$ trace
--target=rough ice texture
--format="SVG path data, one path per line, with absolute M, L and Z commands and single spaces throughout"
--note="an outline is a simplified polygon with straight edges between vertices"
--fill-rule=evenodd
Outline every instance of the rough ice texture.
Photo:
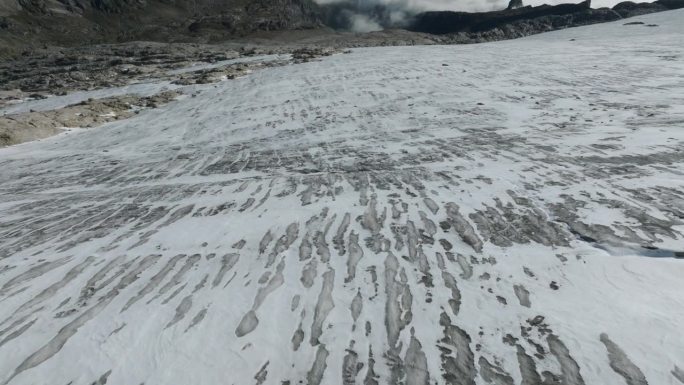
M 359 49 L 316 62 L 267 69 L 202 90 L 198 95 L 98 128 L 0 150 L 0 384 L 215 384 L 220 383 L 309 384 L 674 384 L 684 381 L 684 296 L 684 225 L 684 44 L 683 10 L 638 18 L 657 27 L 630 27 L 617 23 L 566 30 L 514 41 L 478 45 Z

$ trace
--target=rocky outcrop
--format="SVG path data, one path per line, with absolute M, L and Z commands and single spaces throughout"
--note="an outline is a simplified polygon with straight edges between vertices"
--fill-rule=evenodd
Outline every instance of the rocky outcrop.
M 19 45 L 29 46 L 52 45 L 78 45 L 142 40 L 151 41 L 183 41 L 206 42 L 247 35 L 255 32 L 314 28 L 322 25 L 317 5 L 311 0 L 229 0 L 223 1 L 203 0 L 0 0 L 0 51 L 3 44 L 15 41 Z
M 651 3 L 635 3 L 631 1 L 624 1 L 611 8 L 623 17 L 631 17 L 651 13 L 684 8 L 684 0 L 659 0 Z
M 664 11 L 668 9 L 664 6 L 656 2 L 652 3 L 635 3 L 631 1 L 626 1 L 619 3 L 613 7 L 613 10 L 619 14 L 623 17 L 628 17 L 637 16 L 643 14 Z
M 521 0 L 510 0 L 507 9 L 514 9 L 518 8 L 523 7 L 523 1 Z
M 231 34 L 242 35 L 259 31 L 270 31 L 312 28 L 321 25 L 318 15 L 317 5 L 309 0 L 256 0 L 248 3 L 244 8 L 216 14 L 208 14 L 200 16 L 187 27 L 189 31 L 196 34 L 210 30 L 217 31 L 227 31 Z

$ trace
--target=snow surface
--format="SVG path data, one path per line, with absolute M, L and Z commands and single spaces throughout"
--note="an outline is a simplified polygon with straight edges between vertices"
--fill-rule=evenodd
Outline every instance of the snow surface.
M 141 112 L 133 118 L 0 150 L 0 384 L 420 384 L 679 384 L 684 382 L 684 260 L 677 258 L 684 249 L 684 10 L 638 17 L 658 27 L 626 26 L 621 22 L 564 30 L 519 40 L 467 46 L 392 47 L 359 49 L 315 62 L 266 69 L 201 90 L 198 96 Z

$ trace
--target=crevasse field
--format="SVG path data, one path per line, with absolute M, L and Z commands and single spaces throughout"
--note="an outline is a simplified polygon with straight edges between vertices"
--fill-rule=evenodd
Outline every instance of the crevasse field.
M 554 32 L 513 41 L 464 46 L 432 46 L 359 49 L 315 62 L 261 70 L 239 79 L 209 85 L 158 109 L 143 111 L 131 119 L 0 150 L 0 384 L 365 384 L 679 385 L 684 383 L 684 27 L 684 10 L 633 18 L 646 24 L 624 25 L 624 21 Z

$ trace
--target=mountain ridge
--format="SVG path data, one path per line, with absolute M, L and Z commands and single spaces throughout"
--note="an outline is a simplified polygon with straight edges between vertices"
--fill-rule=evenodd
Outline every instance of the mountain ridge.
M 309 31 L 308 36 L 324 36 L 339 30 L 350 29 L 353 12 L 336 4 L 320 5 L 313 0 L 232 0 L 221 2 L 214 0 L 0 0 L 0 57 L 9 57 L 38 48 L 80 46 L 138 41 L 150 41 L 170 43 L 217 43 L 274 31 Z M 391 9 L 373 8 L 368 20 L 387 30 L 398 28 L 414 32 L 448 36 L 434 41 L 442 44 L 475 42 L 508 39 L 564 28 L 616 20 L 623 18 L 684 7 L 684 0 L 658 0 L 652 3 L 636 3 L 625 1 L 612 8 L 592 9 L 589 0 L 578 4 L 519 6 L 492 12 L 474 12 L 432 11 L 409 15 L 399 21 L 392 21 L 388 14 Z M 363 45 L 378 45 L 395 44 L 397 39 L 384 37 L 368 39 Z M 406 34 L 400 34 L 407 45 L 426 40 L 419 34 L 406 41 Z M 342 40 L 351 38 L 341 35 Z M 389 32 L 390 36 L 400 36 Z

